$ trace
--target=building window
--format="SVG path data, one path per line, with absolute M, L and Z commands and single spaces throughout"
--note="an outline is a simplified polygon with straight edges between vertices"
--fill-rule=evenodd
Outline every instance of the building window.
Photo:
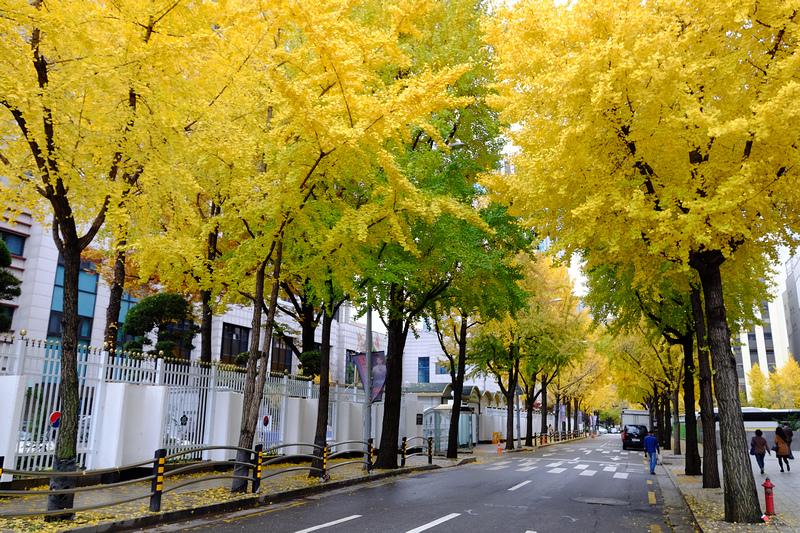
M 12 323 L 13 319 L 13 315 L 16 308 L 12 306 L 0 304 L 0 315 L 4 316 L 8 318 L 8 322 L 9 328 Z
M 292 373 L 292 349 L 282 338 L 273 338 L 271 371 L 284 373 L 282 372 Z
M 48 339 L 58 340 L 62 337 L 63 323 L 62 325 L 63 312 L 59 311 L 51 311 L 49 320 L 47 333 Z M 91 336 L 93 321 L 92 317 L 79 316 L 78 335 L 78 341 L 87 344 L 91 342 Z
M 0 230 L 0 240 L 3 240 L 12 255 L 23 256 L 24 248 L 26 237 L 22 235 L 3 230 Z
M 229 364 L 235 364 L 235 360 L 238 355 L 249 350 L 249 337 L 250 329 L 242 326 L 238 326 L 231 324 L 223 323 L 222 338 L 222 345 L 220 355 L 220 361 Z
M 418 360 L 418 383 L 430 383 L 430 357 L 420 357 Z
M 135 341 L 135 336 L 133 335 L 123 333 L 123 325 L 126 317 L 129 311 L 139 300 L 126 292 L 124 292 L 121 298 L 120 312 L 118 319 L 118 329 L 117 334 L 118 348 L 123 347 L 128 341 Z
M 441 365 L 443 364 L 436 363 L 435 366 L 435 373 L 439 375 L 446 374 L 450 373 L 449 372 L 448 367 L 445 365 Z
M 175 358 L 189 360 L 191 359 L 191 352 L 194 347 L 191 342 L 191 339 L 175 339 L 173 342 L 177 345 L 172 354 Z M 176 323 L 169 323 L 165 329 L 169 332 L 176 334 L 186 334 L 192 331 L 192 325 L 189 320 L 183 319 Z

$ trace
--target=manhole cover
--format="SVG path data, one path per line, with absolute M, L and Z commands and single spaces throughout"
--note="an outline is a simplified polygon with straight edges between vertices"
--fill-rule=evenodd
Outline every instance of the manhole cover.
M 629 502 L 625 501 L 606 498 L 598 497 L 575 497 L 573 498 L 569 498 L 573 501 L 581 503 L 594 504 L 598 505 L 621 506 L 625 506 L 629 505 Z

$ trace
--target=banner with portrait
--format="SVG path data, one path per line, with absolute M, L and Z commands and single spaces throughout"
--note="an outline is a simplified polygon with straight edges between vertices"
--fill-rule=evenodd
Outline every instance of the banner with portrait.
M 373 351 L 371 360 L 372 366 L 372 392 L 371 397 L 373 402 L 381 401 L 387 372 L 385 353 L 382 351 Z M 366 358 L 364 353 L 352 354 L 351 359 L 358 372 L 362 384 L 366 384 Z

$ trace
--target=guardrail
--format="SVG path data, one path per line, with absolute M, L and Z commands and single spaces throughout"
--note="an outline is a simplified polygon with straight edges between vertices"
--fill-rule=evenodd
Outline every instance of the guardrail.
M 9 474 L 23 478 L 79 477 L 96 476 L 152 466 L 152 474 L 125 481 L 92 486 L 34 492 L 26 490 L 0 490 L 0 497 L 43 496 L 88 493 L 150 481 L 152 485 L 149 492 L 126 498 L 88 506 L 54 510 L 0 511 L 0 517 L 70 515 L 76 512 L 93 510 L 150 498 L 149 511 L 160 512 L 162 495 L 196 483 L 225 479 L 237 479 L 250 482 L 252 494 L 258 492 L 262 481 L 276 475 L 297 471 L 319 472 L 320 481 L 328 481 L 330 470 L 354 463 L 365 464 L 368 472 L 372 472 L 374 452 L 372 438 L 368 441 L 345 441 L 324 446 L 308 443 L 284 444 L 267 448 L 259 444 L 253 449 L 225 446 L 213 446 L 199 447 L 168 455 L 165 449 L 156 450 L 153 459 L 112 468 L 84 471 L 43 473 L 3 468 L 5 458 L 0 455 L 0 474 Z M 165 472 L 167 463 L 178 460 L 183 456 L 211 450 L 228 450 L 232 452 L 245 452 L 250 458 L 250 462 L 232 461 L 203 461 L 185 465 Z M 211 475 L 186 480 L 165 489 L 164 482 L 168 478 L 201 470 L 210 469 Z M 263 467 L 299 459 L 311 460 L 310 465 L 293 467 L 264 475 Z M 320 455 L 299 453 L 288 455 L 277 455 L 270 459 L 266 459 L 270 454 L 287 447 L 308 448 L 320 451 Z M 345 461 L 329 467 L 328 460 L 355 452 L 364 454 L 364 459 Z M 329 453 L 333 449 L 348 444 L 362 444 L 366 451 L 346 450 Z M 214 475 L 214 470 L 220 468 L 245 470 L 250 474 L 245 476 L 226 472 Z M 321 468 L 313 464 L 322 462 Z

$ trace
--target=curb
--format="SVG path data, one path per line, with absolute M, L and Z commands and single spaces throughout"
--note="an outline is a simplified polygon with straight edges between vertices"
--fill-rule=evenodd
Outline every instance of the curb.
M 304 497 L 319 493 L 410 473 L 447 468 L 476 461 L 476 458 L 466 458 L 456 464 L 447 466 L 429 465 L 399 469 L 394 469 L 382 472 L 328 483 L 320 485 L 271 494 L 259 494 L 238 500 L 203 506 L 190 509 L 184 509 L 95 525 L 63 530 L 72 533 L 99 533 L 127 531 L 140 529 L 151 526 L 179 522 L 217 513 L 238 511 Z
M 694 524 L 694 530 L 697 532 L 702 533 L 703 530 L 695 515 L 694 511 L 689 503 L 683 490 L 682 491 L 676 476 L 668 466 L 662 462 L 662 469 L 666 472 L 669 479 L 675 492 L 680 493 L 680 498 L 684 505 L 684 508 Z

